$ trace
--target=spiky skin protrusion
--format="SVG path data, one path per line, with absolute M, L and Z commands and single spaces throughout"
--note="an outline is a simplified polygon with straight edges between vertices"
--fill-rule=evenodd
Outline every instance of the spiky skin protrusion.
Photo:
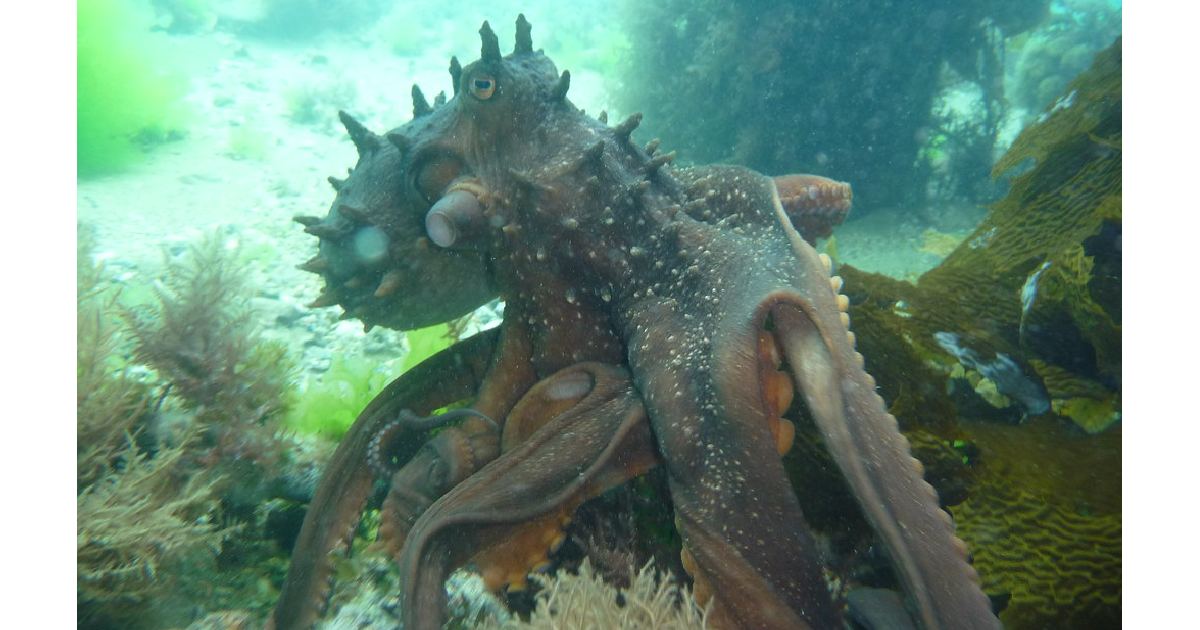
M 562 100 L 566 97 L 570 84 L 570 75 L 569 71 L 564 70 L 559 79 L 555 84 L 551 91 L 551 98 L 554 100 Z
M 380 144 L 379 137 L 372 133 L 362 124 L 345 111 L 338 111 L 339 118 L 350 136 L 361 158 L 373 154 L 378 148 Z
M 453 95 L 458 96 L 459 88 L 461 81 L 462 71 L 462 67 L 457 57 L 452 56 L 450 61 L 449 70 L 451 77 L 453 89 Z
M 419 118 L 433 112 L 433 108 L 428 102 L 419 86 L 414 84 L 411 92 L 413 103 L 413 118 Z

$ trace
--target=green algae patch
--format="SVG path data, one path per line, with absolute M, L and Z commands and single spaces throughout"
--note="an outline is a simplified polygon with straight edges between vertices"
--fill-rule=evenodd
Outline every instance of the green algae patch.
M 440 324 L 406 332 L 405 336 L 409 346 L 409 353 L 404 357 L 402 373 L 411 369 L 426 359 L 451 346 L 457 341 L 457 337 L 453 334 L 448 324 Z
M 146 150 L 178 135 L 186 116 L 181 100 L 186 91 L 186 80 L 173 60 L 181 58 L 163 35 L 150 32 L 151 17 L 130 0 L 82 0 L 78 3 L 77 66 L 77 108 L 78 176 L 87 177 L 117 172 L 137 162 Z
M 353 357 L 334 356 L 328 371 L 319 378 L 310 382 L 306 391 L 297 397 L 297 401 L 284 421 L 285 426 L 302 434 L 318 436 L 333 441 L 339 441 L 374 397 L 402 371 L 390 363 L 379 366 L 376 361 L 361 356 Z
M 307 390 L 301 394 L 285 420 L 285 426 L 302 434 L 311 435 L 334 441 L 340 440 L 371 401 L 393 380 L 431 356 L 452 345 L 456 340 L 446 323 L 405 333 L 410 350 L 403 358 L 382 364 L 368 357 L 358 356 L 349 357 L 335 356 L 328 371 L 309 383 Z

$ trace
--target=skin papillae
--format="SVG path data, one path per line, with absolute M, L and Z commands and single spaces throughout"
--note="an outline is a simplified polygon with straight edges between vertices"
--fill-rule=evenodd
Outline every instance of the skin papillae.
M 447 350 L 402 377 L 365 410 L 337 451 L 309 508 L 272 626 L 307 629 L 319 618 L 331 572 L 329 554 L 353 533 L 374 479 L 391 478 L 378 541 L 398 562 L 402 577 L 401 612 L 405 628 L 439 628 L 446 617 L 443 583 L 451 570 L 471 562 L 492 588 L 521 583 L 563 539 L 562 527 L 578 504 L 657 465 L 665 467 L 688 570 L 716 628 L 841 628 L 841 616 L 822 577 L 820 559 L 779 456 L 790 447 L 792 424 L 782 417 L 797 391 L 868 520 L 888 551 L 922 628 L 999 628 L 952 526 L 855 352 L 840 281 L 805 239 L 833 227 L 849 209 L 849 186 L 814 176 L 771 178 L 732 165 L 671 169 L 671 155 L 631 142 L 639 114 L 615 125 L 586 116 L 566 99 L 571 77 L 532 47 L 529 24 L 521 16 L 513 53 L 502 57 L 496 36 L 485 22 L 481 59 L 465 67 L 452 59 L 453 98 L 430 105 L 414 87 L 414 120 L 380 137 L 342 115 L 361 156 L 348 180 L 331 180 L 339 193 L 328 216 L 296 219 L 321 240 L 320 254 L 304 267 L 323 276 L 327 286 L 316 306 L 339 305 L 366 324 L 408 327 L 450 319 L 498 295 L 506 304 L 500 331 Z M 467 396 L 480 414 L 432 436 L 413 417 Z

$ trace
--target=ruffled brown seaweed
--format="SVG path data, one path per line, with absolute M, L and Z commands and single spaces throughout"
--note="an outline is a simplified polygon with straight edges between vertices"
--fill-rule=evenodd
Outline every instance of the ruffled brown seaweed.
M 1020 136 L 992 172 L 998 177 L 1032 162 L 1032 166 L 1012 178 L 1009 195 L 994 205 L 985 221 L 937 267 L 913 284 L 842 267 L 860 348 L 892 412 L 911 436 L 915 430 L 941 437 L 929 444 L 966 444 L 977 457 L 968 474 L 956 477 L 972 485 L 964 502 L 952 510 L 989 595 L 1012 596 L 1001 618 L 1007 628 L 1116 626 L 1120 617 L 1120 347 L 1121 123 L 1121 43 L 1118 39 Z

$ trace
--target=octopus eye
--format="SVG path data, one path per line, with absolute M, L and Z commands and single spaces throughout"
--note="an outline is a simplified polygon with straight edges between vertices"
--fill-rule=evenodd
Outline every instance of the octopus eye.
M 430 203 L 439 198 L 452 181 L 462 172 L 462 163 L 456 158 L 449 156 L 440 156 L 428 162 L 421 167 L 415 181 L 417 188 L 426 201 Z
M 470 79 L 469 89 L 471 94 L 477 99 L 483 101 L 489 100 L 494 95 L 497 86 L 496 81 L 492 76 L 486 75 L 478 75 Z

